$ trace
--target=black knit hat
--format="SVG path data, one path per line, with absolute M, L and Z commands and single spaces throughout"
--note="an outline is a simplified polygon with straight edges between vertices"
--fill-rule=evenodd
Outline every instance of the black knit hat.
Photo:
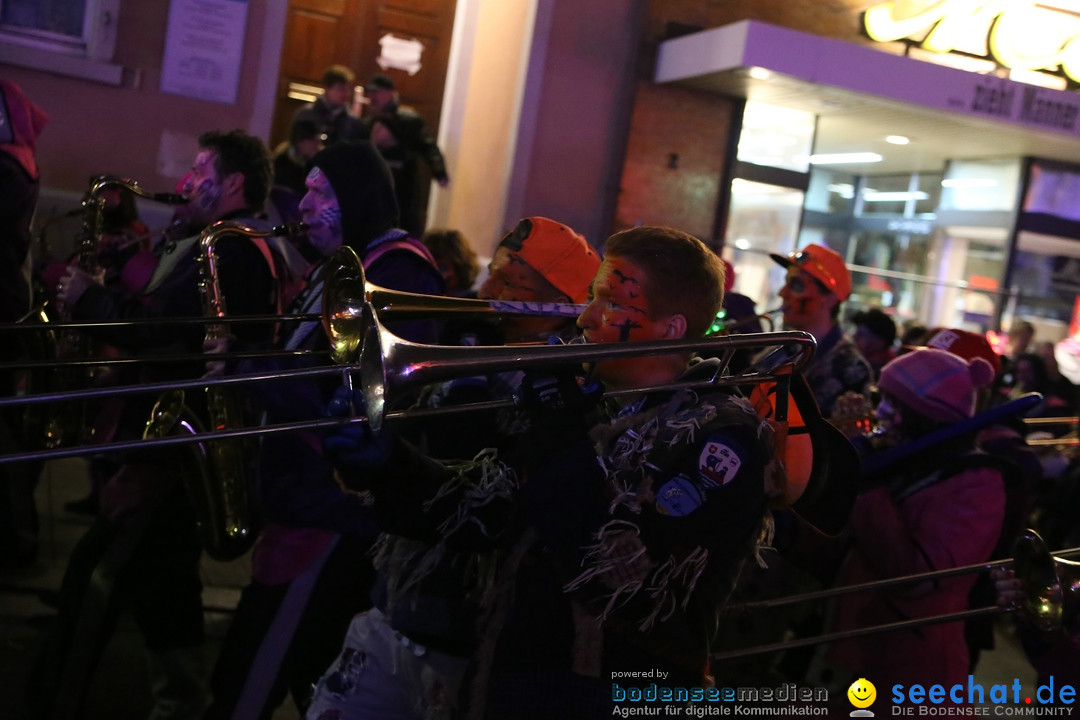
M 896 323 L 888 314 L 877 308 L 871 308 L 855 314 L 852 319 L 853 324 L 864 326 L 872 333 L 883 340 L 888 346 L 895 341 L 897 333 Z
M 384 74 L 375 74 L 369 81 L 367 87 L 372 89 L 395 90 L 395 84 L 392 78 Z
M 341 141 L 326 147 L 314 156 L 312 164 L 325 174 L 337 198 L 342 215 L 343 242 L 361 253 L 368 243 L 389 229 L 398 225 L 399 211 L 390 170 L 381 156 L 371 143 L 364 141 Z

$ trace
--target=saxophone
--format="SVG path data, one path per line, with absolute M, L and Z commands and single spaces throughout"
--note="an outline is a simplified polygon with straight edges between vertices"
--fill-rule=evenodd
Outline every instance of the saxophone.
M 104 192 L 111 188 L 120 188 L 152 201 L 175 205 L 188 202 L 184 196 L 172 193 L 153 193 L 142 188 L 136 181 L 111 175 L 101 175 L 93 178 L 77 212 L 82 215 L 82 223 L 76 245 L 76 267 L 91 275 L 98 276 L 103 272 L 98 259 L 100 242 L 103 232 L 106 200 Z M 87 442 L 93 434 L 85 402 L 48 406 L 29 406 L 22 422 L 28 437 L 40 437 L 44 447 L 51 448 Z M 94 345 L 85 333 L 67 330 L 58 331 L 49 329 L 47 323 L 56 319 L 55 310 L 47 302 L 27 316 L 30 321 L 43 323 L 45 329 L 37 349 L 44 356 L 59 360 L 90 358 Z M 29 372 L 21 382 L 35 392 L 41 391 L 40 385 L 53 390 L 80 389 L 94 385 L 101 369 L 107 362 L 103 361 L 102 365 L 84 370 L 62 367 L 52 369 L 38 375 Z M 44 242 L 44 227 L 41 238 Z
M 249 550 L 257 535 L 258 488 L 256 474 L 256 445 L 246 438 L 195 443 L 185 446 L 183 456 L 183 473 L 188 494 L 195 507 L 200 536 L 205 550 L 212 559 L 225 562 L 238 558 Z M 241 399 L 226 387 L 212 385 L 205 388 L 206 422 L 185 401 L 184 391 L 169 391 L 160 396 L 152 411 L 143 436 L 151 438 L 182 434 L 196 435 L 211 430 L 239 429 L 245 424 Z M 220 238 L 228 234 L 257 238 L 291 235 L 302 228 L 296 225 L 284 225 L 262 230 L 234 221 L 218 221 L 205 230 L 200 235 L 198 256 L 199 288 L 206 317 L 222 319 L 226 317 L 225 299 L 222 292 L 215 247 Z M 215 323 L 207 326 L 206 339 L 219 339 L 225 335 L 224 326 Z

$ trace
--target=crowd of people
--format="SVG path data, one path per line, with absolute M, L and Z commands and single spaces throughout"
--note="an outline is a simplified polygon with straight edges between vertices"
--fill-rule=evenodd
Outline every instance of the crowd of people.
M 777 595 L 940 571 L 1007 556 L 1019 530 L 1034 523 L 1055 547 L 1075 538 L 1067 462 L 1027 446 L 1022 418 L 1073 415 L 1078 401 L 1061 346 L 1037 342 L 1033 326 L 1017 322 L 1008 354 L 998 355 L 983 335 L 961 328 L 899 328 L 887 307 L 844 313 L 854 285 L 839 252 L 818 243 L 771 257 L 784 271 L 781 328 L 812 335 L 817 351 L 786 387 L 795 422 L 747 386 L 709 383 L 726 370 L 722 339 L 707 339 L 718 317 L 729 318 L 728 332 L 761 332 L 753 298 L 733 292 L 735 268 L 699 239 L 671 227 L 641 226 L 590 239 L 552 217 L 523 217 L 498 240 L 482 281 L 475 241 L 453 229 L 425 227 L 417 192 L 418 162 L 439 182 L 448 182 L 445 162 L 417 114 L 399 106 L 393 79 L 379 74 L 364 87 L 369 112 L 355 115 L 352 71 L 336 65 L 324 74 L 325 94 L 297 113 L 288 140 L 274 152 L 242 129 L 202 133 L 169 228 L 153 245 L 120 189 L 108 234 L 142 240 L 104 244 L 94 261 L 37 267 L 45 300 L 57 317 L 72 321 L 127 320 L 82 331 L 112 354 L 164 361 L 131 365 L 107 381 L 119 384 L 277 374 L 275 383 L 132 397 L 94 407 L 99 442 L 227 426 L 228 421 L 268 425 L 340 418 L 260 440 L 142 448 L 94 457 L 94 521 L 68 560 L 54 620 L 38 647 L 27 697 L 36 718 L 80 718 L 94 673 L 122 612 L 130 610 L 145 641 L 156 719 L 270 718 L 287 698 L 308 718 L 607 718 L 626 678 L 660 678 L 668 689 L 795 683 L 835 688 L 836 700 L 859 677 L 922 685 L 962 683 L 992 641 L 992 627 L 973 619 L 848 639 L 757 663 L 715 663 L 714 655 L 749 643 L 859 628 L 1022 597 L 1025 578 L 959 576 L 838 597 L 811 613 L 773 614 L 763 623 L 735 621 L 728 610 Z M 470 366 L 464 376 L 379 397 L 331 372 L 331 341 L 319 321 L 344 249 L 352 249 L 368 282 L 389 290 L 561 310 L 535 316 L 388 318 L 380 332 L 429 346 L 594 345 L 585 361 Z M 17 143 L 0 146 L 20 268 L 30 268 L 28 237 L 37 179 L 32 150 L 45 118 L 15 87 L 0 81 L 6 106 L 23 108 Z M 217 657 L 206 658 L 199 558 L 250 553 L 252 571 Z M 14 499 L 30 471 L 4 468 L 3 540 L 15 560 L 33 554 L 36 528 Z M 1029 641 L 1032 657 L 1076 658 L 1076 627 L 1070 635 Z M 374 400 L 428 419 L 382 426 L 360 421 Z M 20 271 L 4 318 L 17 321 L 33 308 L 31 277 Z M 209 532 L 211 497 L 232 492 L 229 539 Z M 660 353 L 605 353 L 606 345 L 671 341 Z M 770 370 L 776 354 L 763 347 L 737 364 Z M 304 232 L 283 236 L 271 218 L 300 220 Z M 160 321 L 210 315 L 216 326 Z M 491 407 L 470 416 L 437 412 Z

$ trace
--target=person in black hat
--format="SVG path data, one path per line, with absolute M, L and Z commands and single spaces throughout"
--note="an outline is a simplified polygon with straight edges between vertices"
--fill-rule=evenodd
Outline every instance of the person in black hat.
M 897 330 L 896 324 L 890 315 L 877 308 L 871 308 L 854 314 L 852 321 L 856 328 L 852 339 L 859 351 L 870 365 L 874 380 L 878 379 L 882 367 L 897 356 L 895 345 Z
M 393 174 L 401 218 L 401 227 L 418 237 L 425 230 L 428 174 L 444 187 L 450 182 L 444 157 L 423 119 L 414 109 L 400 106 L 398 93 L 393 79 L 386 75 L 380 74 L 372 77 L 364 87 L 366 108 L 363 120 L 365 136 L 370 138 L 387 162 Z
M 325 70 L 322 77 L 323 93 L 313 101 L 298 108 L 293 117 L 292 128 L 302 122 L 309 122 L 314 124 L 320 134 L 324 135 L 326 144 L 332 144 L 339 141 L 361 139 L 365 134 L 363 126 L 350 110 L 354 94 L 356 76 L 351 69 L 342 65 L 332 65 Z
M 261 512 L 266 521 L 252 554 L 252 581 L 243 591 L 234 619 L 225 639 L 210 683 L 214 699 L 203 718 L 268 717 L 290 691 L 295 704 L 302 711 L 310 700 L 312 685 L 335 655 L 352 615 L 370 606 L 374 571 L 368 554 L 378 533 L 369 502 L 340 488 L 322 450 L 322 436 L 316 431 L 286 434 L 262 445 L 259 459 Z M 367 279 L 381 287 L 429 295 L 442 295 L 445 283 L 428 250 L 397 226 L 397 206 L 389 171 L 378 152 L 367 142 L 339 142 L 315 154 L 300 207 L 309 243 L 321 258 L 309 273 L 307 287 L 296 296 L 289 313 L 318 314 L 322 307 L 323 289 L 332 254 L 343 245 L 353 248 L 361 259 Z M 249 399 L 269 424 L 301 421 L 321 416 L 329 390 L 317 380 L 294 379 L 255 389 Z M 312 351 L 313 356 L 263 359 L 241 363 L 238 373 L 295 371 L 317 364 L 329 365 L 327 337 L 316 320 L 286 324 L 281 333 L 284 349 Z M 437 326 L 429 321 L 387 324 L 395 334 L 417 342 L 433 343 L 437 339 Z
M 288 188 L 294 193 L 298 202 L 306 192 L 305 180 L 312 166 L 312 157 L 323 148 L 325 137 L 314 122 L 309 120 L 301 120 L 292 126 L 289 140 L 281 144 L 276 148 L 273 160 L 274 184 Z

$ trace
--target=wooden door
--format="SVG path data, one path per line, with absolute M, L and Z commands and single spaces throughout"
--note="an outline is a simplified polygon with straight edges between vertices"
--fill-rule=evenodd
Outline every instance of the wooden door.
M 456 0 L 290 0 L 271 141 L 275 145 L 287 138 L 292 115 L 306 100 L 295 97 L 305 90 L 321 91 L 321 76 L 327 66 L 341 63 L 356 71 L 358 85 L 363 85 L 374 73 L 384 73 L 393 78 L 400 95 L 401 104 L 415 108 L 424 118 L 433 134 L 437 133 L 454 19 Z M 413 75 L 404 70 L 379 67 L 380 39 L 389 34 L 397 38 L 416 40 L 423 45 L 420 68 Z

